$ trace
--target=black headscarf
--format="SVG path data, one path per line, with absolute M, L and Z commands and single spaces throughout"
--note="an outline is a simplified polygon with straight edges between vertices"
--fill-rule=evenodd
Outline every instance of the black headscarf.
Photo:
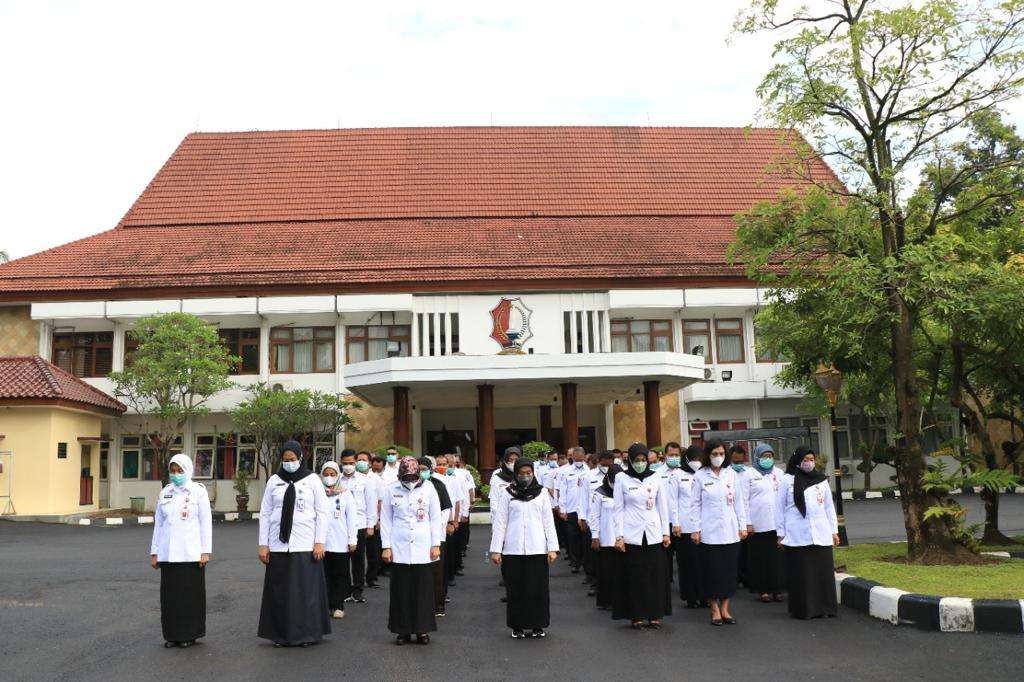
M 701 460 L 703 455 L 703 449 L 700 445 L 691 444 L 686 450 L 683 455 L 680 465 L 681 469 L 695 475 L 696 471 L 691 467 L 690 462 L 694 460 Z
M 431 476 L 428 480 L 432 483 L 439 498 L 440 508 L 443 511 L 451 509 L 453 505 L 450 496 L 444 483 Z M 433 472 L 433 464 L 429 458 L 425 457 L 418 458 L 418 465 L 427 466 L 430 471 Z
M 793 493 L 794 503 L 802 515 L 806 517 L 806 503 L 804 495 L 807 488 L 826 480 L 827 476 L 816 470 L 810 473 L 806 473 L 799 467 L 805 456 L 814 452 L 810 447 L 802 445 L 797 447 L 787 463 L 786 473 L 794 476 L 794 488 Z
M 610 464 L 608 470 L 604 475 L 602 483 L 598 490 L 601 494 L 607 497 L 612 497 L 614 490 L 614 479 L 616 475 L 622 472 L 622 468 L 615 464 Z
M 633 467 L 633 462 L 641 453 L 646 460 L 649 450 L 645 444 L 637 442 L 630 445 L 627 454 L 627 460 L 624 467 L 624 473 L 641 481 L 655 473 L 649 466 L 641 473 L 636 471 Z
M 513 447 L 509 447 L 505 451 L 502 457 L 502 465 L 499 469 L 497 475 L 498 478 L 507 483 L 515 483 L 515 478 L 514 473 L 508 470 L 506 466 L 511 455 L 521 456 L 517 448 Z
M 288 484 L 283 500 L 279 531 L 279 538 L 281 542 L 289 542 L 292 526 L 296 494 L 295 492 L 294 483 L 303 479 L 313 474 L 306 466 L 301 445 L 296 441 L 288 441 L 282 447 L 280 454 L 282 459 L 282 463 L 276 475 Z M 294 472 L 288 472 L 283 467 L 283 456 L 286 451 L 294 452 L 298 456 L 299 468 Z
M 530 501 L 537 497 L 541 492 L 543 488 L 537 480 L 534 470 L 534 464 L 532 460 L 524 459 L 520 458 L 516 463 L 514 471 L 518 475 L 521 469 L 529 468 L 532 475 L 530 484 L 523 486 L 516 476 L 515 483 L 508 488 L 508 492 L 513 499 L 524 501 Z

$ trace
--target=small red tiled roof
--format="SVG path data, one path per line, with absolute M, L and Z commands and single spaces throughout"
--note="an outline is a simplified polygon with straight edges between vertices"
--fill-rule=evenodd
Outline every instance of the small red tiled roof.
M 0 404 L 26 404 L 49 403 L 109 413 L 123 413 L 127 408 L 114 398 L 38 356 L 0 357 Z
M 801 137 L 779 129 L 579 127 L 369 129 L 194 134 L 187 136 L 115 229 L 0 266 L 0 301 L 104 296 L 110 298 L 318 291 L 337 293 L 356 291 L 466 290 L 501 287 L 625 286 L 743 280 L 742 268 L 727 265 L 726 248 L 735 235 L 734 215 L 789 188 L 807 186 L 808 181 L 838 182 L 830 169 L 818 158 L 801 163 L 799 173 L 782 161 L 795 159 L 794 147 L 807 148 Z

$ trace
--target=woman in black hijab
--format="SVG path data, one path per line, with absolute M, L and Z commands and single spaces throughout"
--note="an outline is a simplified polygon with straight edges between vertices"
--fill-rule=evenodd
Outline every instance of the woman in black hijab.
M 784 549 L 784 561 L 788 591 L 788 609 L 791 616 L 797 618 L 835 617 L 838 613 L 834 579 L 833 546 L 839 543 L 837 518 L 827 477 L 816 468 L 815 454 L 811 448 L 800 445 L 790 458 L 778 495 L 776 519 L 778 542 Z
M 604 475 L 602 483 L 593 493 L 589 506 L 588 524 L 592 537 L 591 547 L 597 554 L 597 571 L 596 602 L 599 610 L 608 610 L 612 608 L 615 591 L 621 580 L 622 563 L 623 555 L 615 549 L 616 531 L 614 521 L 614 480 L 623 470 L 617 465 L 611 464 Z
M 258 636 L 273 641 L 276 646 L 307 646 L 318 642 L 331 631 L 323 561 L 328 521 L 328 500 L 322 484 L 304 464 L 301 445 L 293 440 L 282 447 L 280 470 L 268 479 L 262 500 L 259 517 L 259 559 L 266 567 Z
M 558 542 L 550 498 L 547 491 L 536 479 L 532 460 L 518 459 L 514 467 L 515 481 L 507 489 L 508 494 L 499 496 L 495 501 L 492 511 L 492 537 L 490 547 L 491 561 L 500 566 L 507 593 L 507 623 L 515 639 L 527 637 L 544 637 L 550 621 L 549 596 L 549 566 L 558 556 Z

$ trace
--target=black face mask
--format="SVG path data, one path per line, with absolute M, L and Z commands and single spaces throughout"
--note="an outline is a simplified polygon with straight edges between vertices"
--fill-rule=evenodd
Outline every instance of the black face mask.
M 522 476 L 517 476 L 517 480 L 520 485 L 524 487 L 528 486 L 534 481 L 534 476 L 530 475 L 520 475 Z

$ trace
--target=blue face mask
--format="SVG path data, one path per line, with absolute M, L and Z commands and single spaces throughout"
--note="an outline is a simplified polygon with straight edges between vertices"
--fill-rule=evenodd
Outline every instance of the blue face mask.
M 635 472 L 642 473 L 647 470 L 648 464 L 646 461 L 635 461 L 630 464 Z
M 455 474 L 455 469 L 451 467 L 448 467 L 445 473 L 446 476 L 454 476 Z
M 557 461 L 549 461 L 548 463 L 548 467 L 552 469 L 559 467 Z
M 363 460 L 361 460 L 356 462 L 356 470 L 361 473 L 366 473 L 369 469 L 369 463 Z
M 731 467 L 736 473 L 742 473 L 745 469 L 744 465 L 739 463 L 735 463 L 731 465 Z
M 681 458 L 673 456 L 667 458 L 667 463 L 670 468 L 677 468 L 681 466 Z
M 170 481 L 176 486 L 180 487 L 184 485 L 187 481 L 187 476 L 183 473 L 172 473 L 169 477 Z
M 295 461 L 282 461 L 282 467 L 286 472 L 291 473 L 295 473 L 299 468 L 301 462 Z
M 425 470 L 418 473 L 421 479 L 425 481 L 430 479 L 431 477 L 431 473 L 429 470 Z
M 660 461 L 649 464 L 652 471 L 655 471 L 660 469 L 662 465 Z
M 386 459 L 387 463 L 395 463 L 397 460 L 397 456 L 392 454 L 388 454 L 387 456 L 386 454 Z
M 758 463 L 760 470 L 766 472 L 771 470 L 774 464 L 774 459 L 769 457 L 763 457 L 758 460 Z

